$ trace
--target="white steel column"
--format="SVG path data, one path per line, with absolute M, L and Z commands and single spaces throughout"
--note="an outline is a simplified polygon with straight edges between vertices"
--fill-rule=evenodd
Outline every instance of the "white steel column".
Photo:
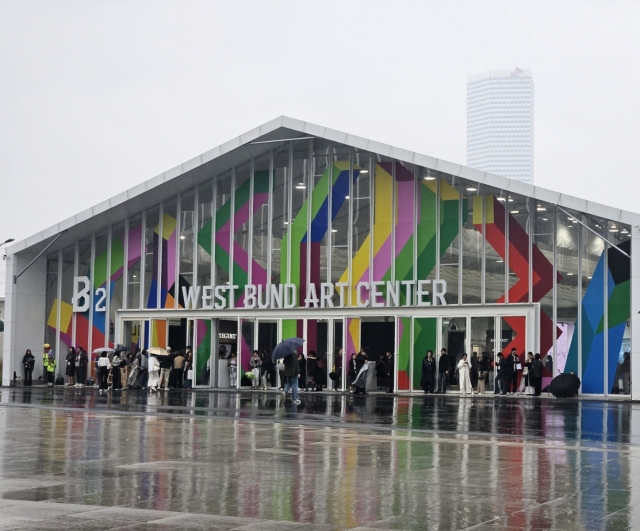
M 631 299 L 630 316 L 631 338 L 631 400 L 640 400 L 640 225 L 632 225 L 631 230 Z

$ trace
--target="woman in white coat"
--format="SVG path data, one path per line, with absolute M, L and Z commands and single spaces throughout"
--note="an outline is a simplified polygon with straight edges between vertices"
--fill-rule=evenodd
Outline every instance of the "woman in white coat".
M 148 386 L 150 391 L 154 392 L 158 391 L 158 387 L 160 371 L 160 364 L 158 359 L 155 355 L 151 354 L 148 360 Z
M 470 379 L 470 365 L 468 361 L 467 354 L 465 353 L 462 358 L 459 362 L 457 366 L 459 377 L 460 390 L 461 394 L 471 393 L 472 389 Z

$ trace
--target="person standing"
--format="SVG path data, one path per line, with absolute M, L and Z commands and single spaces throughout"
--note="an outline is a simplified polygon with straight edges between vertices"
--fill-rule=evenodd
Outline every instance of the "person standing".
M 435 390 L 435 382 L 436 364 L 433 358 L 433 353 L 431 350 L 427 350 L 426 356 L 423 360 L 422 365 L 421 386 L 425 394 L 433 393 Z
M 53 350 L 50 350 L 47 355 L 45 368 L 46 370 L 46 376 L 47 376 L 46 380 L 49 387 L 53 387 L 55 383 L 55 373 L 56 363 L 55 356 Z
M 229 373 L 230 379 L 230 388 L 237 388 L 237 356 L 235 352 L 231 352 L 228 362 Z
M 48 387 L 53 386 L 54 382 L 52 378 L 54 378 L 55 364 L 55 355 L 49 343 L 44 343 L 43 364 L 43 374 L 45 382 Z M 53 367 L 51 371 L 49 371 L 49 359 L 53 357 Z
M 317 355 L 315 351 L 311 350 L 307 356 L 307 373 L 309 377 L 310 381 L 308 385 L 312 387 L 311 391 L 322 391 L 321 383 L 319 381 L 319 374 L 318 360 Z
M 533 379 L 534 391 L 534 396 L 541 396 L 542 380 L 542 375 L 544 366 L 541 361 L 540 353 L 537 353 L 532 364 Z
M 497 356 L 495 363 L 495 370 L 496 374 L 494 394 L 506 395 L 506 364 L 502 352 L 499 352 Z
M 505 365 L 506 379 L 506 388 L 507 394 L 515 394 L 517 387 L 517 365 L 518 361 L 517 356 L 517 352 L 515 348 L 512 348 L 510 353 L 507 357 Z
M 440 358 L 438 361 L 438 393 L 442 394 L 446 394 L 447 382 L 448 382 L 449 370 L 453 368 L 450 363 L 450 358 L 448 354 L 446 348 L 442 348 L 441 351 Z
M 24 368 L 24 372 L 25 378 L 24 386 L 32 386 L 32 374 L 35 364 L 35 358 L 32 353 L 30 349 L 27 349 L 23 358 L 22 363 Z
M 113 390 L 121 390 L 122 388 L 121 373 L 120 369 L 123 362 L 119 352 L 115 352 L 111 360 L 112 387 Z
M 140 369 L 139 386 L 142 389 L 146 389 L 148 385 L 149 373 L 149 356 L 146 350 L 141 351 L 140 365 Z
M 260 369 L 262 364 L 262 360 L 260 359 L 258 350 L 254 350 L 252 356 L 250 360 L 250 369 L 253 376 L 251 380 L 251 385 L 252 389 L 258 389 L 260 382 Z
M 191 349 L 191 347 L 187 347 L 186 356 L 184 367 L 184 387 L 189 389 L 193 387 L 193 355 Z
M 479 362 L 477 352 L 473 352 L 471 357 L 470 366 L 470 373 L 469 375 L 471 384 L 472 392 L 473 394 L 477 394 L 477 390 L 479 379 Z
M 151 392 L 156 392 L 159 390 L 160 368 L 160 363 L 158 359 L 155 355 L 151 354 L 148 357 L 148 386 Z M 143 351 L 143 356 L 145 354 Z
M 307 390 L 307 361 L 305 358 L 303 353 L 298 353 L 298 360 L 300 376 L 299 381 L 299 389 Z
M 387 351 L 385 355 L 386 359 L 386 368 L 387 374 L 386 372 L 387 393 L 394 393 L 394 361 L 393 352 Z
M 130 373 L 126 382 L 127 387 L 132 389 L 136 387 L 138 383 L 140 367 L 140 355 L 138 352 L 132 360 L 130 368 L 131 368 Z
M 109 371 L 111 370 L 112 366 L 106 351 L 101 353 L 100 357 L 98 359 L 97 365 L 99 385 L 99 394 L 107 393 Z
M 387 385 L 387 359 L 386 354 L 381 357 L 377 360 L 375 369 L 377 385 L 376 386 L 378 390 L 384 389 Z
M 529 352 L 525 361 L 522 374 L 523 374 L 524 391 L 526 395 L 532 395 L 533 393 L 532 381 L 533 381 L 532 367 L 534 359 L 532 352 Z
M 300 404 L 300 400 L 298 400 L 298 382 L 300 374 L 298 358 L 295 352 L 284 358 L 284 361 L 286 384 L 283 391 L 285 396 L 291 389 L 293 404 Z
M 363 375 L 360 375 L 360 372 L 368 361 L 368 357 L 369 351 L 368 347 L 364 347 L 358 354 L 355 359 L 356 371 L 357 376 L 354 381 L 354 387 L 355 389 L 354 394 L 367 394 L 366 389 L 366 380 L 368 375 L 367 371 L 363 371 Z
M 337 353 L 334 365 L 334 371 L 336 376 L 332 383 L 333 389 L 338 392 L 341 388 L 342 369 L 343 359 L 343 350 L 344 349 L 340 348 Z
M 68 378 L 68 382 L 66 386 L 74 386 L 75 368 L 76 358 L 76 354 L 75 347 L 71 346 L 66 357 L 66 366 L 65 373 Z
M 486 353 L 482 353 L 482 357 L 480 358 L 478 370 L 478 394 L 485 394 L 485 387 L 490 368 L 490 363 L 486 355 Z
M 472 389 L 470 379 L 470 365 L 468 361 L 467 353 L 464 353 L 461 360 L 459 361 L 457 366 L 459 378 L 460 390 L 461 394 L 466 394 L 471 393 Z
M 185 359 L 182 353 L 182 351 L 178 351 L 173 361 L 173 367 L 175 374 L 174 382 L 176 388 L 183 388 L 184 370 L 184 365 Z
M 169 390 L 169 381 L 172 364 L 172 358 L 169 354 L 161 357 L 163 358 L 160 361 L 160 379 L 158 383 L 158 389 L 164 385 L 164 390 L 167 391 Z
M 357 357 L 355 352 L 353 352 L 350 357 L 348 365 L 347 382 L 351 390 L 353 390 L 353 383 L 358 373 L 356 361 L 356 357 Z

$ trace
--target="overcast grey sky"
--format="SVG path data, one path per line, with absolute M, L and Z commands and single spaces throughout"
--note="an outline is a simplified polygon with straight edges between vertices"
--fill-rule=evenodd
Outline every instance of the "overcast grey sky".
M 124 1 L 0 0 L 0 242 L 11 236 L 19 240 L 110 197 L 279 115 L 286 115 L 456 162 L 466 164 L 466 76 L 496 68 L 531 68 L 535 86 L 535 182 L 539 185 L 640 213 L 636 155 L 640 138 L 640 2 L 590 1 L 483 2 L 319 1 Z

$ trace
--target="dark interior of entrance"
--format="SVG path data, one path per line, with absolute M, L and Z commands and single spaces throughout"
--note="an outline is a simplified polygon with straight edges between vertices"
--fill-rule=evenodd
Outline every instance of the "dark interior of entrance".
M 395 322 L 392 321 L 388 322 L 361 322 L 361 347 L 370 347 L 369 359 L 376 362 L 386 351 L 395 352 Z
M 168 346 L 174 351 L 184 349 L 187 345 L 187 319 L 171 319 L 169 322 Z

